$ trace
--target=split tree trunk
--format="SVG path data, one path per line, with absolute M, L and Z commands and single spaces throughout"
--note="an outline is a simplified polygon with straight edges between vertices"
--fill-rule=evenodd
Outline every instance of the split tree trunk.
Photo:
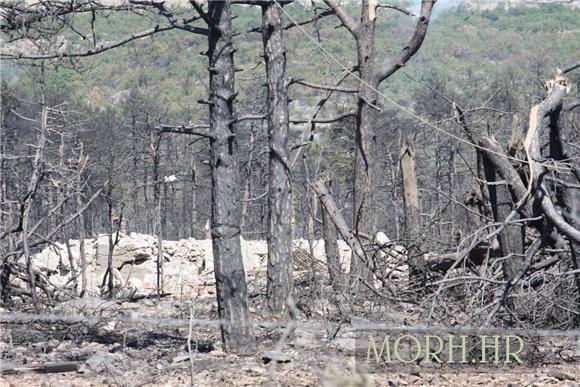
M 523 222 L 515 223 L 513 222 L 521 219 L 521 215 L 516 214 L 510 222 L 502 229 L 498 235 L 500 251 L 500 256 L 505 257 L 503 261 L 503 272 L 505 281 L 511 280 L 518 271 L 523 267 L 525 259 L 525 228 Z M 504 222 L 514 209 L 514 203 L 507 184 L 497 178 L 495 171 L 488 159 L 484 156 L 484 166 L 494 221 L 500 223 Z
M 401 170 L 403 181 L 403 197 L 405 213 L 407 249 L 409 253 L 409 261 L 410 275 L 416 277 L 424 276 L 425 272 L 425 261 L 422 252 L 422 241 L 419 196 L 415 164 L 416 166 L 416 150 L 414 144 L 407 140 L 405 140 L 402 145 L 400 155 Z
M 556 176 L 565 183 L 557 187 L 556 194 L 557 202 L 562 210 L 562 214 L 566 222 L 578 230 L 580 230 L 580 190 L 572 188 L 574 184 L 580 183 L 580 178 L 574 174 L 577 165 L 570 161 L 572 158 L 567 145 L 568 131 L 566 123 L 566 116 L 569 110 L 559 108 L 551 115 L 550 136 L 550 157 L 567 167 L 574 172 L 565 172 L 561 174 L 556 170 Z M 573 269 L 576 270 L 580 269 L 580 244 L 569 237 L 569 242 Z M 575 273 L 575 279 L 577 290 L 576 306 L 580 308 L 580 273 Z M 577 315 L 576 321 L 580 323 L 580 315 Z
M 212 181 L 212 206 L 211 229 L 219 317 L 222 321 L 221 333 L 225 351 L 246 354 L 253 353 L 255 349 L 255 339 L 253 335 L 248 307 L 246 282 L 240 243 L 240 224 L 241 206 L 239 185 L 238 154 L 234 126 L 235 118 L 233 104 L 236 95 L 235 86 L 234 48 L 232 43 L 231 6 L 230 1 L 210 0 L 208 6 L 207 21 L 208 25 L 210 89 L 210 126 L 212 137 L 210 142 Z
M 86 234 L 85 229 L 84 214 L 81 213 L 77 220 L 79 244 L 79 264 L 81 272 L 81 287 L 80 292 L 81 296 L 84 296 L 87 286 L 87 276 L 86 272 L 87 268 L 85 246 L 85 240 Z M 77 211 L 81 211 L 83 204 L 83 200 L 82 189 L 83 185 L 82 180 L 82 170 L 86 161 L 84 154 L 84 145 L 81 141 L 80 145 L 79 156 L 79 171 L 76 177 L 76 187 L 77 191 L 76 196 L 76 205 Z

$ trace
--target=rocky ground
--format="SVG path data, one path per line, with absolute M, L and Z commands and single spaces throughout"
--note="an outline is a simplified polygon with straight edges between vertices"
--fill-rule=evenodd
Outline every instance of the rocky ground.
M 258 342 L 257 354 L 250 356 L 236 356 L 222 351 L 217 318 L 213 273 L 203 244 L 181 241 L 164 245 L 167 266 L 183 267 L 177 279 L 190 278 L 185 292 L 168 277 L 169 292 L 160 298 L 151 295 L 149 285 L 156 240 L 133 236 L 120 245 L 115 261 L 126 279 L 135 274 L 140 296 L 107 301 L 90 292 L 82 298 L 64 296 L 41 316 L 31 317 L 32 307 L 23 301 L 0 311 L 0 386 L 159 386 L 190 385 L 192 380 L 196 386 L 248 386 L 269 385 L 292 386 L 460 386 L 482 385 L 501 386 L 543 386 L 547 385 L 580 386 L 580 343 L 565 350 L 554 344 L 552 354 L 536 366 L 455 369 L 449 368 L 434 369 L 419 363 L 409 368 L 384 370 L 373 374 L 359 374 L 354 356 L 355 341 L 353 327 L 367 321 L 376 321 L 389 325 L 416 325 L 424 311 L 420 301 L 383 298 L 372 294 L 363 302 L 348 302 L 344 294 L 334 291 L 314 262 L 296 266 L 295 326 L 290 331 L 286 320 L 267 315 L 263 308 L 265 304 L 265 271 L 260 260 L 260 244 L 246 243 L 244 258 L 247 265 L 257 262 L 248 272 L 249 302 Z M 56 270 L 54 266 L 69 261 L 62 248 L 56 256 L 45 250 L 40 256 L 46 259 L 37 265 L 56 281 L 66 285 L 68 272 Z M 97 274 L 103 259 L 98 239 L 89 246 Z M 196 322 L 190 332 L 189 323 L 191 315 Z M 187 346 L 191 336 L 191 352 Z
M 194 349 L 190 359 L 187 343 L 189 332 L 188 322 L 191 310 L 196 319 L 206 321 L 216 319 L 215 289 L 208 277 L 207 285 L 199 285 L 195 299 L 188 301 L 175 294 L 159 299 L 143 299 L 136 302 L 111 302 L 94 298 L 78 299 L 60 303 L 51 311 L 52 321 L 28 320 L 10 322 L 10 316 L 19 316 L 13 311 L 2 310 L 3 321 L 0 336 L 0 358 L 4 372 L 12 369 L 65 362 L 77 365 L 78 371 L 41 374 L 29 373 L 5 373 L 0 380 L 0 386 L 99 386 L 104 385 L 139 386 L 154 385 L 173 386 L 190 384 L 192 375 L 196 386 L 246 386 L 269 385 L 294 386 L 466 386 L 475 385 L 510 386 L 580 385 L 580 355 L 573 362 L 551 361 L 538 367 L 502 368 L 483 371 L 477 368 L 466 370 L 433 370 L 419 365 L 413 368 L 366 375 L 357 373 L 352 351 L 355 340 L 350 329 L 355 321 L 353 317 L 340 321 L 340 313 L 330 299 L 317 298 L 324 284 L 311 274 L 302 272 L 298 274 L 297 316 L 299 321 L 295 331 L 281 343 L 286 328 L 273 326 L 272 319 L 265 319 L 260 307 L 263 303 L 263 274 L 250 275 L 251 312 L 257 322 L 258 350 L 256 355 L 245 357 L 222 352 L 218 327 L 214 325 L 198 325 L 193 327 L 191 334 Z M 411 304 L 388 305 L 381 321 L 390 324 L 412 323 L 416 312 Z M 59 316 L 85 316 L 85 319 L 59 321 Z M 31 312 L 21 304 L 19 310 Z

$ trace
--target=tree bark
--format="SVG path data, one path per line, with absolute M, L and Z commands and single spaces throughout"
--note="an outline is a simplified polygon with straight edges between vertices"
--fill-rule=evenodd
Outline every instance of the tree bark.
M 511 280 L 514 276 L 523 266 L 525 257 L 525 228 L 523 223 L 513 223 L 513 221 L 521 219 L 520 215 L 516 214 L 510 223 L 503 228 L 498 235 L 500 250 L 500 256 L 506 257 L 503 262 L 503 269 L 504 279 L 507 281 Z M 499 223 L 503 222 L 514 209 L 514 203 L 506 183 L 497 180 L 494 168 L 487 158 L 484 155 L 484 168 L 486 175 L 486 180 L 490 183 L 501 183 L 499 184 L 488 184 L 488 189 L 494 220 Z
M 542 160 L 540 140 L 544 127 L 544 119 L 547 117 L 557 117 L 562 107 L 563 101 L 567 92 L 567 88 L 563 77 L 556 77 L 556 80 L 550 81 L 552 85 L 545 100 L 535 107 L 531 112 L 530 119 L 535 119 L 537 127 L 529 139 L 529 154 L 530 174 L 533 181 L 533 189 L 535 197 L 543 212 L 554 226 L 564 235 L 576 243 L 580 244 L 580 230 L 576 228 L 564 219 L 557 211 L 551 199 L 548 191 L 543 180 L 543 176 L 546 171 L 546 167 L 536 161 Z M 558 124 L 551 119 L 553 126 Z
M 337 238 L 337 230 L 326 209 L 323 206 L 322 210 L 323 232 L 324 243 L 330 282 L 332 286 L 335 290 L 340 290 L 342 285 L 341 262 Z
M 262 6 L 262 31 L 267 80 L 269 152 L 268 247 L 267 285 L 266 289 L 268 309 L 272 312 L 280 312 L 286 309 L 287 301 L 293 292 L 292 229 L 291 221 L 292 191 L 291 172 L 288 165 L 288 141 L 289 121 L 287 87 L 288 83 L 286 68 L 286 57 L 283 31 L 282 6 L 275 3 L 269 3 Z
M 40 134 L 35 155 L 32 166 L 32 172 L 29 183 L 26 198 L 22 204 L 23 208 L 22 215 L 22 223 L 21 227 L 22 235 L 22 243 L 28 278 L 28 283 L 33 305 L 36 313 L 40 313 L 40 306 L 37 295 L 36 288 L 36 280 L 30 247 L 29 232 L 30 228 L 32 204 L 37 192 L 41 180 L 42 180 L 44 173 L 43 169 L 45 145 L 47 141 L 48 125 L 48 108 L 46 105 L 46 96 L 43 88 L 41 104 L 42 109 L 41 113 L 40 130 Z
M 195 231 L 197 222 L 197 200 L 196 195 L 197 191 L 196 180 L 196 169 L 195 156 L 192 148 L 191 153 L 192 151 L 190 162 L 191 180 L 192 178 L 191 185 L 191 196 L 190 194 L 191 202 L 191 212 L 190 233 L 190 237 L 194 238 L 196 235 Z
M 345 221 L 337 207 L 330 193 L 322 181 L 317 181 L 312 186 L 318 196 L 325 211 L 330 219 L 334 224 L 340 234 L 360 261 L 366 265 L 367 258 L 362 245 L 358 237 L 348 227 Z
M 361 23 L 358 27 L 357 37 L 356 39 L 360 80 L 358 90 L 359 96 L 357 104 L 356 123 L 356 139 L 353 188 L 354 196 L 353 219 L 352 229 L 356 235 L 362 233 L 371 235 L 375 232 L 376 220 L 376 212 L 374 208 L 374 181 L 376 165 L 375 158 L 375 149 L 377 136 L 376 131 L 376 122 L 379 82 L 376 77 L 375 28 L 375 20 L 370 18 L 369 2 L 365 0 L 363 4 Z M 358 276 L 368 281 L 373 274 L 369 262 L 365 263 L 354 253 L 351 259 L 351 274 Z
M 401 170 L 403 181 L 403 197 L 405 212 L 407 249 L 409 253 L 409 261 L 410 275 L 416 277 L 424 275 L 425 271 L 425 261 L 422 252 L 422 241 L 419 196 L 415 165 L 416 150 L 414 145 L 409 140 L 405 140 L 401 148 L 400 156 Z
M 566 124 L 566 119 L 567 109 L 563 109 L 557 108 L 550 116 L 551 121 L 550 128 L 550 157 L 574 171 L 575 164 L 566 160 L 572 160 L 567 143 L 568 134 Z M 572 188 L 570 185 L 561 184 L 556 191 L 556 196 L 557 202 L 562 210 L 562 214 L 566 222 L 578 230 L 580 230 L 580 190 Z M 580 255 L 580 244 L 569 238 L 572 266 L 574 270 L 580 269 L 580 264 L 577 259 Z M 561 174 L 556 171 L 556 176 L 565 183 L 574 184 L 576 181 L 574 172 L 563 173 Z M 580 308 L 580 273 L 575 273 L 575 279 L 577 290 L 577 295 L 576 304 Z M 575 321 L 580 322 L 580 314 Z
M 420 15 L 413 36 L 410 41 L 392 61 L 380 62 L 375 47 L 376 1 L 370 0 L 363 0 L 361 7 L 361 21 L 357 24 L 338 0 L 323 0 L 333 10 L 344 26 L 353 36 L 356 42 L 357 48 L 359 78 L 357 110 L 356 115 L 356 140 L 354 170 L 354 183 L 353 230 L 356 235 L 371 235 L 375 232 L 377 214 L 374 201 L 374 188 L 377 164 L 375 160 L 376 131 L 379 90 L 380 84 L 405 65 L 421 46 L 426 35 L 433 7 L 436 0 L 422 0 Z M 359 255 L 353 254 L 350 269 L 354 280 L 359 276 L 368 281 L 372 274 L 370 262 L 364 263 Z
M 157 240 L 156 274 L 156 290 L 159 297 L 163 292 L 163 242 L 162 231 L 163 227 L 162 222 L 162 203 L 160 185 L 161 184 L 159 171 L 160 161 L 160 151 L 161 135 L 157 130 L 151 129 L 150 134 L 150 142 L 151 156 L 153 164 L 153 197 L 155 208 L 155 223 L 154 230 Z
M 219 319 L 222 320 L 221 333 L 225 351 L 243 354 L 249 354 L 255 352 L 255 339 L 253 335 L 248 307 L 246 282 L 240 243 L 240 222 L 241 208 L 239 184 L 238 155 L 234 124 L 235 75 L 234 58 L 234 49 L 232 41 L 231 8 L 231 1 L 211 0 L 208 5 L 208 10 L 206 19 L 209 27 L 208 48 L 210 81 L 210 128 L 213 136 L 210 141 L 212 181 L 212 206 L 211 227 Z
M 86 292 L 87 282 L 87 277 L 86 272 L 87 268 L 85 248 L 85 235 L 86 237 L 85 229 L 84 214 L 80 214 L 77 221 L 79 244 L 79 262 L 81 273 L 81 286 L 80 293 L 82 296 Z M 84 145 L 81 141 L 79 152 L 79 170 L 76 177 L 76 207 L 77 211 L 81 210 L 83 206 L 82 185 L 82 172 L 86 159 L 84 153 Z

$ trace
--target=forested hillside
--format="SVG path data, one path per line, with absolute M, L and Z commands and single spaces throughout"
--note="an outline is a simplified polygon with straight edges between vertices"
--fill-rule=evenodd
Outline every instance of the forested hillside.
M 478 107 L 486 102 L 511 114 L 525 111 L 542 96 L 544 81 L 552 76 L 555 68 L 572 62 L 580 49 L 580 12 L 561 5 L 550 5 L 537 8 L 515 8 L 476 12 L 463 7 L 446 10 L 435 19 L 422 49 L 402 72 L 396 73 L 381 90 L 397 103 L 431 119 L 439 120 L 452 114 L 451 106 L 430 87 L 449 98 L 469 107 Z M 58 98 L 93 112 L 93 117 L 105 117 L 130 127 L 129 118 L 141 104 L 152 107 L 150 120 L 172 125 L 203 120 L 204 105 L 194 103 L 207 92 L 206 66 L 201 55 L 205 42 L 200 36 L 184 36 L 182 31 L 169 31 L 150 38 L 144 38 L 94 57 L 66 60 L 64 66 L 49 66 L 46 71 L 48 90 Z M 324 54 L 318 44 L 348 67 L 355 63 L 354 44 L 345 31 L 337 28 L 334 19 L 322 18 L 315 26 L 305 25 L 306 32 L 317 39 L 316 45 L 298 28 L 289 29 L 287 39 L 289 76 L 317 84 L 332 83 L 343 69 Z M 263 90 L 256 80 L 263 76 L 260 33 L 250 32 L 260 26 L 260 11 L 254 8 L 238 6 L 233 24 L 239 35 L 234 39 L 239 52 L 236 58 L 240 88 L 239 112 L 256 112 L 263 108 Z M 406 15 L 381 10 L 377 46 L 386 47 L 386 52 L 395 52 L 412 32 L 412 21 Z M 397 128 L 430 138 L 431 133 L 415 126 L 419 123 L 392 103 L 384 102 L 384 146 L 397 148 Z M 113 15 L 95 26 L 95 34 L 105 41 L 114 41 L 148 26 L 149 20 L 140 20 L 130 15 Z M 4 88 L 23 97 L 36 94 L 34 72 L 13 62 L 3 61 Z M 316 89 L 291 86 L 291 119 L 306 121 L 320 95 Z M 348 130 L 329 130 L 328 125 L 322 125 L 321 148 L 340 149 L 334 157 L 348 158 L 348 140 L 339 148 L 331 144 L 348 135 Z M 325 105 L 322 115 L 329 116 L 352 109 L 354 100 L 338 95 L 333 103 Z M 191 171 L 174 169 L 183 162 L 161 160 L 164 175 L 189 175 Z M 312 15 L 297 4 L 287 8 L 295 20 L 308 20 Z M 74 48 L 87 46 L 79 36 L 87 34 L 80 31 L 67 37 Z M 348 192 L 348 177 L 339 168 L 336 179 L 343 180 L 338 192 Z M 266 166 L 254 155 L 252 168 L 257 179 L 265 172 L 254 172 Z M 245 231 L 256 237 L 265 230 L 258 222 Z M 81 128 L 88 136 L 101 139 L 89 129 L 93 124 L 98 131 L 99 123 L 91 123 Z M 167 238 L 176 238 L 187 233 L 169 227 Z M 293 125 L 297 140 L 307 126 Z M 207 213 L 201 212 L 198 228 L 205 224 Z M 142 221 L 135 231 L 151 232 Z M 392 226 L 385 209 L 383 227 Z M 418 161 L 429 163 L 431 151 L 426 147 L 426 157 Z M 508 132 L 499 127 L 498 136 L 508 136 Z M 141 167 L 149 168 L 150 160 L 144 159 Z M 257 129 L 255 142 L 265 134 Z M 347 160 L 337 160 L 337 166 L 349 164 Z M 382 160 L 396 167 L 397 160 Z M 299 224 L 296 235 L 305 235 Z M 181 157 L 180 151 L 174 150 L 176 161 Z M 251 206 L 261 211 L 259 201 Z M 297 177 L 297 190 L 302 185 Z M 204 179 L 203 166 L 199 178 Z M 201 193 L 207 190 L 200 184 Z M 198 161 L 204 161 L 203 153 Z M 146 177 L 130 177 L 140 180 Z
M 577 10 L 561 5 L 548 5 L 537 8 L 515 8 L 476 12 L 464 7 L 448 9 L 435 20 L 425 46 L 406 71 L 422 79 L 452 82 L 449 86 L 461 90 L 466 76 L 489 87 L 498 76 L 512 76 L 528 87 L 538 86 L 526 81 L 550 76 L 553 68 L 574 57 L 579 48 L 580 16 Z M 74 69 L 59 69 L 49 76 L 50 84 L 74 97 L 82 96 L 89 105 L 102 108 L 113 102 L 125 99 L 131 89 L 149 87 L 160 103 L 173 112 L 184 112 L 189 105 L 184 97 L 204 91 L 205 67 L 202 58 L 194 56 L 203 51 L 204 41 L 201 37 L 180 38 L 180 32 L 170 31 L 152 38 L 145 38 L 95 58 L 82 59 Z M 299 29 L 291 29 L 287 41 L 290 74 L 317 83 L 341 70 L 335 63 L 331 63 Z M 260 60 L 260 33 L 245 33 L 260 25 L 260 10 L 240 7 L 236 10 L 235 29 L 240 33 L 236 41 L 240 53 L 236 58 L 238 65 L 248 71 Z M 346 34 L 336 29 L 334 20 L 322 19 L 318 24 L 320 42 L 323 47 L 342 60 L 345 65 L 354 63 L 353 44 Z M 385 12 L 384 17 L 379 20 L 378 29 L 386 33 L 379 35 L 379 45 L 397 49 L 399 41 L 412 32 L 412 21 L 404 16 Z M 134 17 L 114 14 L 105 22 L 96 25 L 96 33 L 106 41 L 113 41 L 147 26 L 147 21 L 136 22 Z M 25 72 L 5 60 L 3 64 L 3 79 L 11 86 L 17 85 L 24 91 L 33 88 Z M 388 88 L 399 90 L 396 100 L 411 104 L 415 90 L 423 89 L 412 82 L 408 87 L 400 87 L 409 80 L 403 75 L 398 75 Z M 310 14 L 297 5 L 289 7 L 289 11 L 296 20 L 306 20 Z M 313 26 L 305 26 L 308 32 L 315 35 Z M 70 40 L 74 43 L 80 36 L 71 35 Z M 89 90 L 91 99 L 86 98 Z

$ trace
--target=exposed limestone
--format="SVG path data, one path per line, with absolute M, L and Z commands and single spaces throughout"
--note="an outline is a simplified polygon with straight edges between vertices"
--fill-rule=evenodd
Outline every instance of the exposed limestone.
M 158 250 L 157 237 L 145 234 L 130 233 L 120 234 L 118 242 L 113 249 L 112 261 L 114 269 L 115 286 L 122 290 L 121 295 L 149 295 L 156 291 L 157 278 L 156 273 Z M 199 277 L 211 277 L 213 270 L 213 256 L 211 240 L 184 239 L 176 241 L 163 241 L 164 273 L 164 292 L 176 294 L 190 294 L 200 283 Z M 70 240 L 69 245 L 74 267 L 72 271 L 67 247 L 65 243 L 54 243 L 33 257 L 33 262 L 37 269 L 44 273 L 52 284 L 58 288 L 69 288 L 73 286 L 72 274 L 76 272 L 78 283 L 80 283 L 80 240 Z M 88 295 L 100 295 L 109 255 L 109 236 L 104 233 L 93 238 L 84 240 Z M 245 240 L 241 238 L 241 247 L 245 271 L 249 273 L 266 269 L 267 251 L 267 242 L 263 240 Z M 312 262 L 313 266 L 319 267 L 326 262 L 323 240 L 314 240 L 311 247 L 307 240 L 299 239 L 294 241 L 294 248 L 308 253 L 312 252 L 314 260 L 321 263 Z M 339 241 L 343 271 L 348 269 L 351 254 L 350 249 L 346 243 Z M 21 280 L 17 285 L 25 288 L 26 284 Z M 299 267 L 300 271 L 308 267 Z M 80 292 L 80 284 L 77 290 Z

